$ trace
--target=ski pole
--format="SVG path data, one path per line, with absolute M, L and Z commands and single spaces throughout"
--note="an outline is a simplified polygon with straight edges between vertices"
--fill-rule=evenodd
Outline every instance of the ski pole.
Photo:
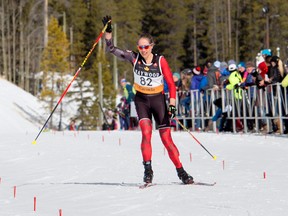
M 98 36 L 95 41 L 92 47 L 84 59 L 82 63 L 78 69 L 70 82 L 62 94 L 57 103 L 48 117 L 41 129 L 32 143 L 32 144 L 36 144 L 36 141 L 45 127 L 51 117 L 55 111 L 58 106 L 59 105 L 66 94 L 72 83 L 77 77 L 81 70 L 92 53 L 100 39 L 106 30 L 106 29 L 108 25 L 111 20 L 110 21 L 106 23 L 106 24 L 99 35 Z
M 214 154 L 214 156 L 205 148 L 193 134 L 180 122 L 178 118 L 174 117 L 174 118 L 181 127 L 190 134 L 195 141 L 209 154 L 215 161 L 217 158 Z

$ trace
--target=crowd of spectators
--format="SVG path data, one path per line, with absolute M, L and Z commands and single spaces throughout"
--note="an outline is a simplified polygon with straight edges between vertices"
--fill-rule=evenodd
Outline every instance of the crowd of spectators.
M 272 55 L 270 50 L 266 49 L 261 51 L 261 53 L 256 62 L 250 61 L 245 62 L 241 61 L 238 63 L 234 60 L 229 60 L 228 62 L 216 60 L 214 61 L 209 60 L 203 65 L 198 65 L 190 70 L 186 69 L 180 72 L 181 82 L 177 81 L 178 91 L 178 117 L 185 118 L 192 118 L 192 112 L 197 112 L 198 116 L 200 112 L 195 110 L 196 104 L 193 111 L 190 96 L 192 91 L 194 95 L 193 99 L 202 97 L 203 101 L 207 100 L 211 100 L 211 90 L 216 92 L 224 89 L 233 92 L 235 107 L 235 116 L 243 116 L 243 107 L 239 106 L 242 100 L 249 98 L 244 98 L 242 97 L 248 93 L 247 88 L 253 88 L 266 90 L 272 92 L 272 94 L 268 94 L 268 105 L 265 109 L 266 111 L 265 116 L 270 117 L 275 115 L 272 111 L 272 105 L 273 95 L 275 98 L 277 91 L 277 83 L 280 83 L 280 90 L 283 95 L 287 94 L 287 83 L 288 78 L 287 63 L 285 66 L 282 61 L 278 56 Z M 199 121 L 195 121 L 195 128 L 199 130 L 210 131 L 212 122 L 216 121 L 220 118 L 224 117 L 224 121 L 222 120 L 218 122 L 217 127 L 220 131 L 231 131 L 231 123 L 229 122 L 230 126 L 226 128 L 222 126 L 227 122 L 227 109 L 231 111 L 231 107 L 223 106 L 224 110 L 222 112 L 222 105 L 215 101 L 213 103 L 218 109 L 213 117 L 210 121 L 206 121 L 204 126 L 200 126 Z M 279 118 L 271 121 L 272 127 L 270 132 L 279 132 Z M 247 126 L 249 131 L 253 131 L 256 122 L 252 120 L 247 120 Z M 244 123 L 240 118 L 236 120 L 237 130 L 242 131 Z M 288 119 L 283 119 L 284 133 L 288 133 Z M 282 107 L 282 115 L 288 117 L 284 107 Z M 266 126 L 267 122 L 263 121 L 261 123 L 262 128 Z M 250 103 L 250 101 L 246 101 L 247 107 Z M 278 98 L 283 100 L 280 104 L 284 101 L 283 97 Z M 211 112 L 211 110 L 205 110 L 205 112 Z
M 277 91 L 275 84 L 279 83 L 281 93 L 287 97 L 288 75 L 288 61 L 285 66 L 282 61 L 278 56 L 272 55 L 270 50 L 266 49 L 261 51 L 261 55 L 258 56 L 257 61 L 237 62 L 232 59 L 228 61 L 211 60 L 207 60 L 204 65 L 196 65 L 195 67 L 185 69 L 180 72 L 173 72 L 173 77 L 177 92 L 177 107 L 178 119 L 192 119 L 193 116 L 200 116 L 199 101 L 204 104 L 204 112 L 209 113 L 210 119 L 206 119 L 204 123 L 198 118 L 194 121 L 196 130 L 207 131 L 211 130 L 215 121 L 218 131 L 233 131 L 231 115 L 233 106 L 235 114 L 235 122 L 237 131 L 242 131 L 245 124 L 249 131 L 255 130 L 255 120 L 247 119 L 245 123 L 243 119 L 236 117 L 243 116 L 243 106 L 238 104 L 242 104 L 242 100 L 246 100 L 247 110 L 251 104 L 251 98 L 255 92 L 260 90 L 272 92 L 271 94 L 267 94 L 268 100 L 267 107 L 265 107 L 265 117 L 272 117 L 277 114 L 273 108 L 273 95 L 275 98 Z M 138 128 L 137 116 L 133 115 L 131 109 L 134 110 L 134 99 L 135 91 L 132 85 L 123 78 L 120 82 L 122 87 L 123 93 L 119 103 L 114 111 L 118 124 L 113 128 L 123 130 L 132 130 Z M 223 89 L 229 91 L 233 94 L 233 101 L 229 104 L 225 103 L 226 99 L 219 96 L 210 103 L 214 106 L 216 111 L 211 115 L 212 111 L 211 106 L 206 105 L 207 100 L 211 100 L 211 92 L 219 92 Z M 260 128 L 264 130 L 268 122 L 272 125 L 270 133 L 278 133 L 280 128 L 279 119 L 268 119 L 265 121 L 260 121 Z M 283 118 L 284 133 L 288 133 L 288 119 Z M 288 117 L 287 108 L 282 107 L 282 115 Z M 167 97 L 167 102 L 169 97 L 166 83 L 164 81 L 164 90 Z M 250 106 L 250 111 L 252 110 L 252 116 L 256 114 Z M 248 91 L 251 95 L 247 95 Z

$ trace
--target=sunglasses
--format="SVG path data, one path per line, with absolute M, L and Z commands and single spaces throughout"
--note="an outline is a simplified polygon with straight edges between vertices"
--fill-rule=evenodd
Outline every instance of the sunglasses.
M 137 46 L 139 50 L 143 50 L 143 49 L 147 50 L 152 44 L 148 44 L 148 45 Z

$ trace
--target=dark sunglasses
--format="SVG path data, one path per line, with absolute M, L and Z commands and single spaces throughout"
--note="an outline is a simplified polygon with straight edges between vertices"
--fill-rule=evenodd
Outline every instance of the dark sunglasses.
M 148 44 L 148 45 L 137 46 L 139 50 L 143 50 L 143 49 L 147 50 L 152 44 Z

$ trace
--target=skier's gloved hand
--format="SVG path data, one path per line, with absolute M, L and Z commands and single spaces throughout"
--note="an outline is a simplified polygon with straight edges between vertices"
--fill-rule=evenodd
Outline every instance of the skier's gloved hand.
M 173 105 L 169 105 L 168 110 L 169 117 L 172 119 L 176 116 L 176 111 L 177 111 L 175 106 Z
M 111 33 L 112 31 L 112 25 L 111 24 L 112 20 L 111 22 L 112 19 L 110 15 L 105 15 L 107 16 L 103 17 L 102 22 L 104 26 L 108 23 L 108 25 L 106 29 L 107 34 L 108 33 Z

